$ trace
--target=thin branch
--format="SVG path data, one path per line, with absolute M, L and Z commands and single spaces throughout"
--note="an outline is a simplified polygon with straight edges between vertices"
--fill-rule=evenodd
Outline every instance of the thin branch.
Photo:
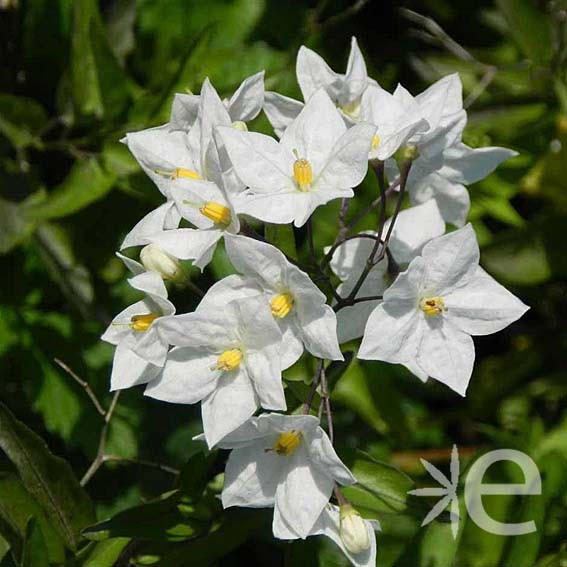
M 325 31 L 335 26 L 345 20 L 355 15 L 362 10 L 365 6 L 370 0 L 358 0 L 341 12 L 330 17 L 318 25 L 319 30 Z
M 354 217 L 351 220 L 348 225 L 348 229 L 350 230 L 368 214 L 382 202 L 382 194 L 374 200 L 363 210 Z M 389 197 L 396 189 L 399 184 L 399 177 L 386 189 L 385 193 L 385 198 Z
M 102 458 L 102 462 L 114 462 L 126 464 L 145 466 L 145 467 L 157 469 L 171 474 L 176 475 L 180 474 L 180 470 L 173 467 L 156 462 L 143 459 L 126 458 L 117 455 L 113 455 L 105 454 Z
M 334 433 L 332 413 L 330 401 L 327 384 L 327 380 L 326 373 L 324 367 L 322 367 L 320 378 L 321 385 L 322 403 L 324 406 L 327 419 L 327 426 L 328 434 L 331 444 L 335 443 L 334 442 Z
M 54 362 L 64 371 L 76 382 L 83 388 L 92 402 L 97 412 L 104 418 L 106 413 L 97 396 L 90 387 L 88 383 L 80 378 L 70 367 L 58 358 L 54 358 Z
M 322 265 L 324 266 L 331 261 L 335 251 L 339 247 L 346 242 L 351 240 L 364 238 L 374 240 L 374 242 L 378 238 L 376 234 L 368 233 L 360 233 L 358 234 L 352 235 L 345 238 L 344 239 L 333 244 L 322 260 Z
M 310 391 L 306 400 L 303 405 L 302 412 L 304 414 L 308 414 L 311 408 L 317 388 L 320 382 L 324 363 L 323 359 L 319 359 L 317 365 L 315 376 L 313 378 Z
M 97 452 L 96 456 L 80 481 L 81 486 L 85 486 L 98 470 L 104 461 L 104 456 L 106 448 L 109 425 L 118 401 L 120 394 L 119 390 L 115 392 L 110 405 L 104 416 L 104 424 L 101 430 Z

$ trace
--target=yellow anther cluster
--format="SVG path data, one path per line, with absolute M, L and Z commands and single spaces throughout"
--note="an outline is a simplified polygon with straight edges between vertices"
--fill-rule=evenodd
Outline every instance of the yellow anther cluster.
M 281 433 L 273 446 L 273 450 L 280 455 L 285 456 L 290 456 L 296 450 L 300 443 L 302 438 L 302 431 L 292 430 L 287 432 Z
M 372 150 L 376 150 L 378 147 L 380 143 L 380 137 L 377 133 L 373 138 L 371 144 L 371 148 Z
M 271 299 L 270 303 L 272 315 L 278 318 L 285 318 L 290 312 L 294 306 L 294 300 L 293 296 L 289 293 L 284 293 L 275 296 Z
M 226 206 L 216 202 L 208 201 L 199 209 L 202 214 L 217 224 L 225 226 L 229 225 L 231 221 L 231 214 L 230 209 Z
M 432 297 L 430 298 L 424 298 L 419 302 L 419 306 L 422 311 L 428 316 L 436 316 L 441 314 L 447 310 L 444 301 L 441 297 Z
M 160 315 L 155 313 L 148 313 L 150 314 L 135 315 L 131 317 L 130 324 L 130 328 L 135 331 L 140 332 L 144 332 L 148 330 L 151 325 Z
M 241 364 L 242 358 L 242 353 L 240 349 L 229 349 L 231 350 L 226 350 L 218 357 L 216 365 L 212 368 L 228 372 L 235 370 Z
M 312 168 L 310 163 L 307 159 L 299 158 L 294 161 L 293 167 L 293 175 L 298 187 L 302 191 L 307 191 L 310 189 L 313 179 L 313 175 Z
M 198 180 L 202 179 L 201 175 L 195 171 L 183 168 L 178 168 L 173 171 L 171 176 L 173 179 L 182 178 L 186 178 Z

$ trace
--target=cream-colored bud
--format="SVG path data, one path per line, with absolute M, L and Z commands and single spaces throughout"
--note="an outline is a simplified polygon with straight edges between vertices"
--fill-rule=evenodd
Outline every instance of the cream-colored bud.
M 358 512 L 349 504 L 340 505 L 340 511 L 339 515 L 340 521 L 340 537 L 345 547 L 350 553 L 357 554 L 369 549 L 371 545 L 370 537 L 368 527 Z
M 142 249 L 140 253 L 140 261 L 147 270 L 157 272 L 165 279 L 177 279 L 182 273 L 179 260 L 169 254 L 157 245 L 155 244 L 149 244 Z

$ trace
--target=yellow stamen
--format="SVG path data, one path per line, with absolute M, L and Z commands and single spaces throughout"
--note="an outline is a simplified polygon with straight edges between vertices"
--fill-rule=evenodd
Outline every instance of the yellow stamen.
M 236 369 L 240 364 L 242 360 L 242 353 L 240 349 L 229 349 L 231 350 L 226 350 L 218 357 L 216 365 L 211 368 L 216 369 L 228 372 Z
M 208 201 L 199 209 L 202 214 L 214 222 L 221 225 L 226 226 L 230 225 L 231 219 L 231 213 L 229 208 L 217 202 Z
M 313 174 L 310 162 L 304 158 L 299 158 L 298 152 L 294 150 L 294 154 L 296 159 L 293 165 L 293 175 L 298 187 L 302 191 L 309 191 L 313 179 Z
M 236 121 L 232 122 L 231 126 L 235 129 L 239 131 L 248 131 L 248 128 L 245 122 L 236 120 L 238 121 Z
M 430 298 L 424 298 L 419 302 L 419 306 L 422 311 L 428 316 L 436 316 L 441 314 L 447 310 L 444 301 L 441 297 L 432 297 Z
M 171 178 L 171 179 L 186 178 L 198 180 L 202 179 L 201 175 L 195 171 L 183 168 L 177 168 L 172 171 L 154 170 L 157 174 L 165 176 Z
M 148 313 L 150 314 L 135 315 L 131 317 L 130 328 L 135 331 L 139 332 L 143 332 L 147 331 L 153 322 L 155 320 L 161 316 L 155 313 Z
M 273 450 L 279 454 L 283 456 L 289 456 L 296 450 L 300 443 L 302 438 L 302 431 L 292 430 L 287 432 L 281 433 L 273 446 Z
M 380 143 L 380 137 L 377 133 L 373 138 L 372 140 L 371 147 L 372 150 L 376 150 L 378 147 Z
M 275 296 L 271 299 L 270 303 L 272 315 L 278 318 L 285 318 L 290 312 L 294 306 L 294 300 L 293 296 L 289 293 L 284 293 Z

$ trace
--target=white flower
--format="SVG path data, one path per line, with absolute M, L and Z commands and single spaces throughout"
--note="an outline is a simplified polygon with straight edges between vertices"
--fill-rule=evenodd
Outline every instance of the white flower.
M 404 210 L 398 216 L 392 232 L 388 248 L 399 269 L 405 269 L 411 260 L 420 253 L 424 245 L 433 238 L 442 235 L 445 231 L 445 224 L 434 201 L 429 201 L 423 204 Z M 374 245 L 374 240 L 367 238 L 356 238 L 343 242 L 334 252 L 329 266 L 342 282 L 337 289 L 338 294 L 343 297 L 348 296 L 360 278 Z M 362 336 L 370 313 L 379 304 L 380 300 L 370 300 L 341 308 L 337 314 L 339 343 L 342 343 Z M 388 257 L 387 255 L 371 269 L 355 297 L 359 298 L 381 295 L 391 282 L 388 267 Z M 382 237 L 384 238 L 392 220 L 388 219 L 385 224 Z M 365 234 L 377 234 L 369 231 Z
M 363 94 L 360 105 L 360 117 L 362 121 L 370 123 L 376 126 L 376 131 L 372 141 L 369 159 L 385 160 L 393 155 L 402 145 L 406 144 L 415 134 L 427 131 L 430 124 L 424 119 L 417 103 L 404 104 L 395 96 L 401 92 L 398 88 L 393 95 L 376 85 L 368 87 Z
M 245 79 L 234 93 L 230 99 L 225 99 L 223 102 L 232 123 L 239 122 L 245 123 L 254 119 L 262 109 L 264 101 L 264 70 Z M 169 125 L 170 130 L 189 130 L 194 124 L 197 119 L 200 105 L 200 95 L 176 93 L 174 97 Z
M 101 338 L 116 346 L 111 378 L 111 390 L 127 388 L 137 384 L 143 384 L 155 378 L 162 369 L 167 355 L 169 344 L 162 333 L 161 325 L 175 313 L 175 307 L 167 298 L 167 291 L 160 275 L 154 272 L 144 272 L 128 280 L 132 287 L 146 294 L 146 298 L 130 306 L 115 317 Z
M 380 530 L 380 523 L 376 520 L 365 520 L 350 506 L 353 513 L 341 524 L 341 512 L 346 506 L 339 507 L 329 503 L 324 509 L 307 536 L 323 535 L 331 539 L 341 550 L 355 567 L 375 567 L 377 550 L 375 530 Z M 293 531 L 282 526 L 279 538 L 292 540 L 298 539 L 298 535 Z M 361 549 L 357 552 L 350 551 L 349 546 L 353 549 L 366 546 L 365 549 Z
M 461 229 L 432 240 L 423 248 L 422 255 L 414 259 L 409 266 L 384 293 L 384 300 L 370 315 L 358 355 L 361 359 L 371 359 L 403 364 L 423 380 L 429 376 L 442 382 L 464 396 L 471 376 L 474 360 L 474 345 L 471 335 L 486 335 L 499 331 L 522 316 L 528 307 L 498 283 L 479 267 L 479 249 L 471 224 Z
M 321 56 L 305 46 L 301 46 L 298 53 L 296 67 L 297 79 L 306 103 L 316 91 L 323 88 L 340 111 L 348 124 L 360 121 L 360 99 L 367 86 L 377 83 L 368 77 L 366 66 L 355 37 L 351 38 L 351 49 L 345 74 L 336 73 L 327 64 Z M 274 92 L 267 92 L 265 96 L 264 110 L 277 135 L 281 136 L 283 132 L 297 116 L 303 107 L 303 103 Z
M 337 341 L 337 322 L 335 314 L 330 306 L 326 304 L 326 297 L 311 280 L 309 276 L 287 260 L 282 252 L 273 246 L 247 237 L 235 235 L 226 235 L 225 245 L 230 261 L 241 275 L 231 275 L 211 287 L 200 305 L 213 305 L 220 306 L 240 297 L 260 295 L 264 298 L 265 307 L 278 324 L 282 334 L 282 368 L 284 369 L 296 362 L 303 352 L 304 346 L 313 355 L 324 359 L 344 360 Z
M 159 378 L 148 385 L 145 394 L 154 398 L 174 403 L 194 404 L 200 401 L 205 437 L 210 448 L 252 416 L 259 406 L 269 409 L 286 410 L 286 405 L 281 378 L 281 366 L 279 353 L 281 334 L 270 313 L 264 307 L 262 298 L 256 297 L 231 302 L 221 308 L 201 309 L 194 313 L 169 318 L 163 327 L 163 332 L 169 342 L 177 347 L 170 352 L 162 374 Z
M 146 240 L 157 245 L 169 254 L 180 259 L 191 259 L 195 265 L 202 270 L 211 260 L 218 242 L 226 233 L 238 233 L 240 226 L 238 217 L 234 208 L 227 195 L 214 182 L 182 179 L 175 180 L 172 193 L 176 205 L 182 216 L 197 228 L 183 228 L 164 231 L 147 237 Z
M 223 506 L 266 507 L 274 506 L 273 531 L 275 537 L 288 539 L 291 533 L 294 538 L 307 538 L 328 502 L 336 482 L 343 484 L 351 484 L 357 481 L 337 455 L 326 434 L 319 426 L 319 419 L 310 415 L 295 415 L 263 414 L 257 418 L 253 418 L 238 430 L 221 441 L 220 447 L 233 449 L 227 462 L 222 497 Z
M 483 178 L 495 169 L 502 162 L 516 155 L 514 151 L 503 148 L 491 147 L 472 149 L 461 142 L 462 133 L 466 123 L 467 117 L 462 105 L 462 85 L 458 74 L 453 74 L 440 79 L 425 91 L 414 98 L 403 87 L 398 87 L 394 95 L 405 107 L 408 112 L 413 111 L 417 103 L 421 115 L 426 119 L 430 126 L 427 131 L 414 134 L 406 143 L 410 146 L 416 146 L 420 156 L 413 162 L 407 183 L 407 187 L 412 204 L 421 203 L 434 198 L 446 222 L 463 227 L 470 207 L 470 197 L 464 184 L 471 184 Z M 388 178 L 393 179 L 398 172 L 395 160 L 388 160 L 387 165 Z
M 352 188 L 362 182 L 367 170 L 367 157 L 375 127 L 367 124 L 359 124 L 347 130 L 346 126 L 325 91 L 321 89 L 314 94 L 299 115 L 287 129 L 279 143 L 271 137 L 257 133 L 243 132 L 230 128 L 218 128 L 238 177 L 248 186 L 247 190 L 235 197 L 235 205 L 238 212 L 246 213 L 266 222 L 287 223 L 294 221 L 296 226 L 302 226 L 317 207 L 335 198 L 353 196 Z

